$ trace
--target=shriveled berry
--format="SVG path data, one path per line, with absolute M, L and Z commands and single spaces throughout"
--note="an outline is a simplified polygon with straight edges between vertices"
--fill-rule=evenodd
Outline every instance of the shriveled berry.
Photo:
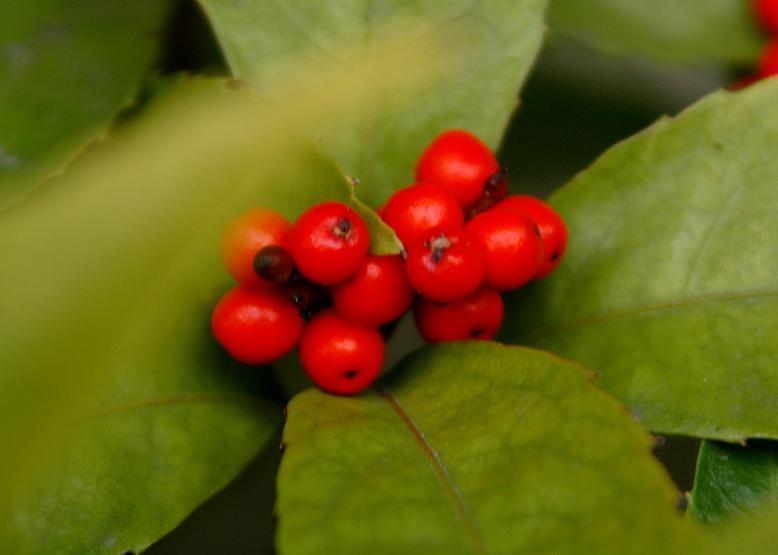
M 485 270 L 483 253 L 479 244 L 464 230 L 446 232 L 434 231 L 415 243 L 408 251 L 406 262 L 406 272 L 411 285 L 422 295 L 436 302 L 452 302 L 463 298 L 476 290 L 483 282 Z
M 509 192 L 509 180 L 506 168 L 501 168 L 487 180 L 485 185 L 484 192 L 480 198 L 468 211 L 468 218 L 472 218 L 495 205 L 508 196 Z
M 515 289 L 527 283 L 537 274 L 543 261 L 543 246 L 538 227 L 526 216 L 515 210 L 501 209 L 499 205 L 480 214 L 466 224 L 466 229 L 480 245 L 484 253 L 485 272 L 485 284 L 496 289 L 503 291 Z
M 297 268 L 305 277 L 316 283 L 324 285 L 333 285 L 346 279 L 357 271 L 367 255 L 370 241 L 368 230 L 360 215 L 345 204 L 337 202 L 326 202 L 315 206 L 303 213 L 293 225 L 288 235 L 287 246 Z
M 272 362 L 287 353 L 298 343 L 303 327 L 303 321 L 300 317 L 296 308 L 282 293 L 275 289 L 260 290 L 240 285 L 225 294 L 214 309 L 211 321 L 212 330 L 217 340 L 236 360 L 248 364 L 266 364 Z
M 417 326 L 424 339 L 429 342 L 434 342 L 460 340 L 485 340 L 492 339 L 497 333 L 502 323 L 504 312 L 503 304 L 500 294 L 495 290 L 488 288 L 482 288 L 460 301 L 444 304 L 436 303 L 424 298 L 419 298 L 414 307 L 414 315 Z
M 262 248 L 273 245 L 284 246 L 291 226 L 285 218 L 272 210 L 261 208 L 255 208 L 243 214 L 232 222 L 225 231 L 221 245 L 221 254 L 224 265 L 233 278 L 240 283 L 249 285 L 267 287 L 271 286 L 274 282 L 264 279 L 256 273 L 254 266 L 255 257 Z
M 253 267 L 257 275 L 261 278 L 271 283 L 277 284 L 282 283 L 288 280 L 292 274 L 294 269 L 294 264 L 291 256 L 285 248 L 277 245 L 269 245 L 259 250 L 253 260 Z
M 566 226 L 561 216 L 547 203 L 537 198 L 527 195 L 515 195 L 508 198 L 498 207 L 517 210 L 526 215 L 538 226 L 543 244 L 544 260 L 534 279 L 540 279 L 550 274 L 561 262 L 566 252 L 568 240 L 568 234 Z
M 773 34 L 778 34 L 778 0 L 754 0 L 754 8 L 758 19 L 767 31 Z
M 413 298 L 414 292 L 405 273 L 404 262 L 400 256 L 368 256 L 362 266 L 351 278 L 333 288 L 332 295 L 334 306 L 338 313 L 349 321 L 368 326 L 380 326 L 399 318 L 409 308 Z
M 400 240 L 406 248 L 433 229 L 448 230 L 456 230 L 462 228 L 464 224 L 464 217 L 462 209 L 455 197 L 438 185 L 424 183 L 420 183 L 400 189 L 394 193 L 386 205 L 383 214 L 383 219 L 395 232 Z
M 319 312 L 331 306 L 331 296 L 329 291 L 326 287 L 312 282 L 295 271 L 287 282 L 283 286 L 283 290 L 286 294 L 288 298 L 295 306 L 298 310 L 300 316 L 303 320 L 308 321 Z
M 483 194 L 486 183 L 499 169 L 499 163 L 489 148 L 473 134 L 463 130 L 449 130 L 438 136 L 425 150 L 420 158 L 416 170 L 416 181 L 433 183 L 442 186 L 454 195 L 463 208 L 469 207 L 478 201 Z
M 355 324 L 341 317 L 333 310 L 328 310 L 319 314 L 310 322 L 306 326 L 300 342 L 300 358 L 303 368 L 314 383 L 322 389 L 334 394 L 349 395 L 357 393 L 368 387 L 378 376 L 383 365 L 385 349 L 383 339 L 378 329 Z

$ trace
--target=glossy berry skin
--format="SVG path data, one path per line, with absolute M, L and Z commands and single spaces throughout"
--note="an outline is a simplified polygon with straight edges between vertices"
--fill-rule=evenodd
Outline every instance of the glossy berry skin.
M 240 283 L 260 287 L 270 287 L 273 283 L 260 277 L 256 272 L 253 265 L 255 257 L 259 250 L 265 247 L 273 245 L 284 245 L 291 226 L 285 218 L 274 211 L 262 208 L 255 208 L 241 215 L 230 224 L 223 235 L 221 246 L 221 254 L 224 265 L 233 278 Z
M 427 299 L 420 298 L 415 305 L 414 310 L 415 321 L 420 332 L 426 341 L 431 342 L 462 340 L 485 340 L 492 339 L 498 332 L 503 320 L 504 310 L 502 298 L 497 291 L 489 288 L 482 288 L 460 301 L 444 304 L 435 303 Z
M 764 51 L 758 67 L 758 76 L 761 78 L 765 78 L 778 75 L 778 37 L 769 43 Z
M 773 34 L 778 34 L 778 0 L 754 0 L 754 9 L 759 20 L 767 31 Z
M 406 272 L 409 280 L 414 289 L 426 298 L 438 302 L 450 302 L 462 299 L 476 290 L 483 282 L 485 273 L 484 258 L 480 245 L 464 230 L 449 232 L 434 231 L 415 243 L 408 251 L 406 262 Z
M 332 289 L 332 297 L 335 308 L 340 315 L 352 322 L 367 326 L 379 327 L 401 317 L 410 306 L 414 296 L 414 292 L 405 273 L 405 264 L 400 256 L 368 256 L 355 275 Z
M 568 240 L 568 234 L 566 226 L 561 216 L 547 203 L 537 198 L 527 195 L 515 195 L 506 199 L 498 207 L 518 210 L 529 217 L 538 226 L 543 244 L 544 260 L 540 268 L 536 274 L 534 279 L 540 279 L 548 275 L 555 270 L 562 260 L 566 251 Z
M 449 230 L 461 229 L 464 225 L 464 215 L 461 207 L 454 196 L 438 185 L 420 183 L 397 190 L 387 203 L 383 212 L 383 219 L 395 232 L 402 243 L 407 248 L 434 229 Z
M 526 216 L 516 210 L 502 209 L 499 205 L 480 214 L 468 222 L 466 229 L 482 247 L 486 269 L 485 284 L 501 291 L 511 290 L 522 286 L 535 277 L 543 262 L 543 246 L 537 226 Z
M 301 335 L 303 323 L 295 306 L 281 293 L 275 289 L 262 290 L 240 285 L 225 294 L 214 309 L 211 321 L 212 331 L 218 342 L 237 360 L 243 363 L 256 365 L 270 363 L 284 355 L 296 345 Z
M 367 227 L 359 214 L 345 204 L 337 202 L 325 202 L 312 207 L 301 215 L 291 228 L 287 241 L 287 247 L 298 269 L 302 275 L 314 282 L 323 285 L 333 285 L 350 277 L 361 265 L 367 255 L 370 241 Z
M 419 160 L 416 170 L 416 181 L 433 183 L 444 187 L 455 196 L 462 207 L 466 208 L 476 203 L 482 196 L 487 180 L 500 169 L 498 162 L 489 148 L 474 135 L 464 130 L 450 130 L 439 135 L 425 150 Z
M 333 310 L 327 310 L 317 315 L 306 326 L 301 339 L 299 352 L 303 368 L 314 383 L 322 389 L 331 393 L 342 395 L 351 395 L 359 392 L 371 385 L 378 376 L 383 365 L 385 350 L 383 338 L 377 329 L 358 325 L 342 318 Z

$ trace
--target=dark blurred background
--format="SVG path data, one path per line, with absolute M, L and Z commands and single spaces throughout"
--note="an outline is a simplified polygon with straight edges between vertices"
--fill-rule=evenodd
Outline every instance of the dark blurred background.
M 508 169 L 514 190 L 545 197 L 569 180 L 611 146 L 641 130 L 664 114 L 673 115 L 702 96 L 731 82 L 732 68 L 713 65 L 682 66 L 661 64 L 644 59 L 600 54 L 580 44 L 563 39 L 550 28 L 545 47 L 522 95 L 520 108 L 509 127 L 499 157 Z M 152 555 L 187 553 L 255 553 L 272 552 L 272 545 L 265 545 L 268 527 L 273 526 L 274 491 L 267 491 L 268 477 L 275 474 L 281 455 L 279 440 L 257 456 L 236 481 L 193 513 L 179 527 L 147 550 Z M 228 76 L 226 65 L 207 23 L 193 1 L 181 1 L 166 37 L 166 47 L 157 65 L 158 73 L 147 85 L 149 95 L 159 80 L 178 71 Z M 688 491 L 692 486 L 698 441 L 688 438 L 657 438 L 655 454 L 664 464 L 681 491 Z

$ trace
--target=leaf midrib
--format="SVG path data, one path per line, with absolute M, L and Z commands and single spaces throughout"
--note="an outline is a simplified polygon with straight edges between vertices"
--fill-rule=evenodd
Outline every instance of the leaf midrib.
M 686 307 L 711 303 L 736 302 L 747 301 L 761 298 L 778 297 L 778 287 L 769 289 L 755 290 L 740 292 L 730 292 L 702 295 L 684 299 L 673 299 L 608 311 L 600 314 L 592 314 L 584 316 L 566 323 L 560 323 L 538 328 L 531 332 L 517 335 L 518 339 L 529 339 L 536 340 L 550 337 L 565 332 L 569 332 L 586 326 L 599 324 L 617 320 L 627 319 L 634 316 L 656 312 L 669 311 Z
M 475 553 L 482 555 L 486 555 L 486 549 L 475 524 L 467 508 L 463 498 L 442 460 L 427 439 L 421 430 L 387 387 L 379 386 L 376 388 L 411 435 L 428 460 L 437 479 L 451 503 L 454 510 Z

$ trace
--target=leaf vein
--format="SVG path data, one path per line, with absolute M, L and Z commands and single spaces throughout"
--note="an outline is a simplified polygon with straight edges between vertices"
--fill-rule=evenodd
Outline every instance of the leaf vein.
M 474 521 L 468 510 L 460 491 L 454 482 L 442 460 L 419 428 L 394 395 L 386 387 L 378 387 L 379 392 L 399 418 L 429 461 L 434 472 L 451 503 L 476 553 L 485 554 L 486 550 Z

